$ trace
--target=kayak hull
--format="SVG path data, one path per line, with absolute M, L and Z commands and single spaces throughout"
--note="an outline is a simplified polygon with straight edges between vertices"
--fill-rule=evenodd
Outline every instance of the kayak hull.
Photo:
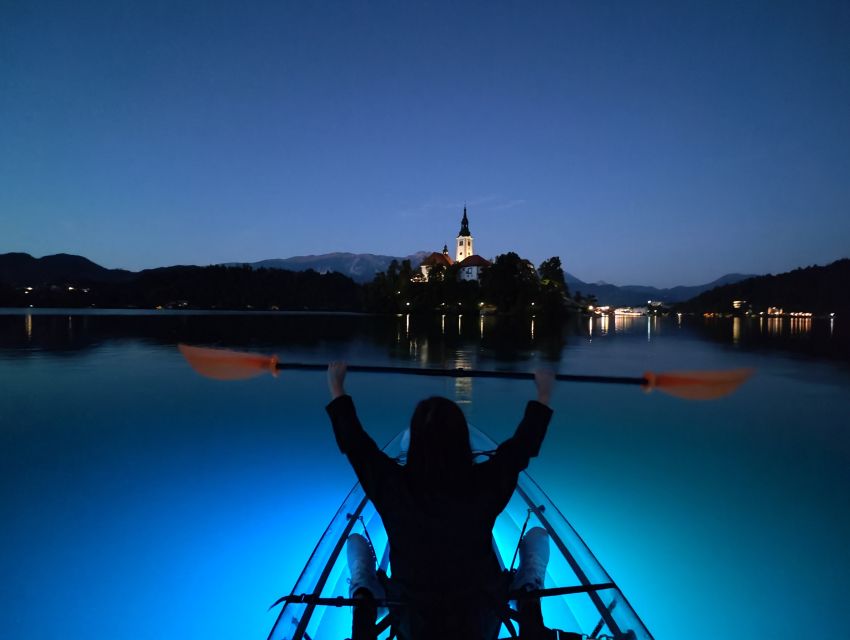
M 598 638 L 653 640 L 651 635 L 619 589 L 574 529 L 528 473 L 523 472 L 508 506 L 495 522 L 492 539 L 501 563 L 508 568 L 512 565 L 519 538 L 525 527 L 542 526 L 549 533 L 551 550 L 541 602 L 546 627 Z M 351 607 L 328 605 L 329 599 L 338 598 L 343 601 L 348 597 L 348 570 L 344 545 L 350 533 L 366 533 L 373 545 L 380 568 L 391 574 L 387 537 L 380 517 L 358 482 L 349 493 L 328 526 L 287 598 L 269 635 L 269 640 L 336 640 L 349 637 L 351 629 Z M 497 444 L 477 428 L 470 427 L 470 439 L 474 451 L 492 451 Z M 403 431 L 383 449 L 391 457 L 403 457 L 406 440 Z M 503 624 L 498 638 L 514 637 L 515 630 Z M 388 631 L 384 631 L 380 638 L 388 638 Z

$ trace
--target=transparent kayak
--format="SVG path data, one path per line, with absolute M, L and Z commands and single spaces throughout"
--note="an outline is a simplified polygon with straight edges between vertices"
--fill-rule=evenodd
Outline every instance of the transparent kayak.
M 549 533 L 551 551 L 541 601 L 545 627 L 594 639 L 635 640 L 653 640 L 651 635 L 619 589 L 566 519 L 529 475 L 523 472 L 508 506 L 498 518 L 493 531 L 494 546 L 504 568 L 513 568 L 518 541 L 526 527 L 541 526 Z M 352 616 L 348 594 L 349 573 L 344 544 L 351 533 L 366 534 L 374 548 L 380 568 L 391 575 L 387 537 L 380 517 L 358 482 L 351 490 L 320 539 L 290 594 L 278 601 L 283 605 L 268 640 L 339 640 L 350 637 Z M 498 445 L 482 432 L 470 425 L 470 439 L 474 451 L 492 451 Z M 401 432 L 383 450 L 392 457 L 403 457 L 405 432 Z M 518 637 L 518 626 L 509 622 L 501 627 L 499 638 Z M 383 639 L 391 637 L 387 627 L 378 637 Z

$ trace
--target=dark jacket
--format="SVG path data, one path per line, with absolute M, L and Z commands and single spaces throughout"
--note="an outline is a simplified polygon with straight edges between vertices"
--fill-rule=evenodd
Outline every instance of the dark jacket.
M 504 581 L 493 547 L 492 531 L 496 518 L 505 507 L 516 487 L 519 474 L 539 452 L 552 412 L 547 406 L 535 401 L 529 402 L 514 436 L 502 443 L 492 457 L 481 463 L 473 465 L 462 476 L 422 487 L 404 467 L 382 452 L 361 425 L 350 396 L 344 395 L 331 402 L 327 407 L 339 448 L 348 458 L 367 495 L 374 504 L 383 521 L 389 538 L 391 575 L 404 597 L 415 599 L 441 598 L 486 592 Z

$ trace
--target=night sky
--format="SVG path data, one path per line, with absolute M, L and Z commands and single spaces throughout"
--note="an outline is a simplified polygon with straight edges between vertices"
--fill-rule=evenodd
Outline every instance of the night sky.
M 452 245 L 466 201 L 477 251 L 486 257 L 512 250 L 536 262 L 557 254 L 568 271 L 585 280 L 662 286 L 703 283 L 729 272 L 774 273 L 850 255 L 850 6 L 849 2 L 444 2 L 113 2 L 0 0 L 0 251 L 81 254 L 107 267 L 137 269 L 174 264 L 208 264 L 340 251 L 402 255 Z

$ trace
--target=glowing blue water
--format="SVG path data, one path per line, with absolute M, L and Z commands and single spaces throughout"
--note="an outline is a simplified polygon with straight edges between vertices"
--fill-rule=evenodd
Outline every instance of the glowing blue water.
M 816 633 L 841 638 L 850 626 L 846 597 L 850 590 L 850 399 L 847 363 L 803 356 L 800 352 L 751 348 L 739 340 L 718 341 L 699 327 L 643 319 L 617 329 L 567 332 L 564 348 L 539 334 L 506 334 L 494 342 L 465 327 L 460 335 L 418 334 L 401 319 L 391 325 L 347 317 L 295 326 L 286 321 L 249 319 L 225 326 L 221 337 L 199 320 L 182 317 L 100 318 L 16 315 L 0 317 L 0 636 L 11 638 L 265 638 L 276 616 L 265 607 L 290 589 L 311 550 L 355 478 L 335 447 L 323 409 L 327 395 L 322 374 L 300 373 L 225 384 L 197 377 L 173 348 L 178 339 L 252 345 L 303 361 L 323 362 L 336 357 L 361 362 L 532 369 L 540 359 L 557 358 L 561 372 L 639 374 L 645 370 L 755 366 L 760 374 L 735 396 L 711 403 L 687 402 L 634 389 L 592 385 L 562 385 L 554 399 L 555 419 L 532 473 L 580 533 L 658 639 L 734 636 L 793 638 Z M 530 383 L 351 376 L 349 384 L 364 423 L 379 443 L 390 439 L 406 421 L 416 400 L 438 393 L 461 401 L 470 420 L 499 440 L 510 434 L 532 389 Z

